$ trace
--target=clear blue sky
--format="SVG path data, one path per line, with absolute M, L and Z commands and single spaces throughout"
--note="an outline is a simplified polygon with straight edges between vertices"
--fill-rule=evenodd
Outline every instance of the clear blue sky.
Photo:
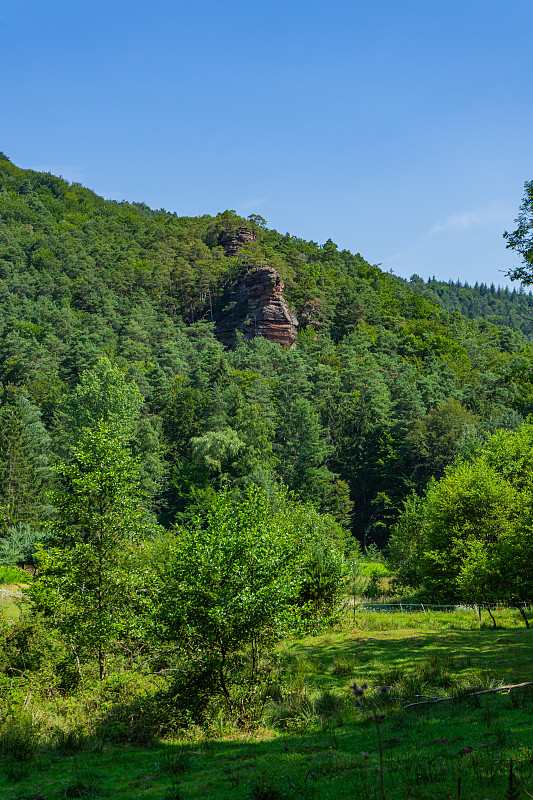
M 329 238 L 398 274 L 505 283 L 501 270 L 520 263 L 505 247 L 501 232 L 512 227 L 523 192 L 523 181 L 533 178 L 533 92 L 531 42 L 533 3 L 529 0 L 341 0 L 268 0 L 264 3 L 166 0 L 0 0 L 0 148 L 19 166 L 47 170 L 81 182 L 108 198 L 137 200 L 185 215 L 199 215 L 231 208 L 244 215 L 260 213 L 273 228 L 322 243 Z

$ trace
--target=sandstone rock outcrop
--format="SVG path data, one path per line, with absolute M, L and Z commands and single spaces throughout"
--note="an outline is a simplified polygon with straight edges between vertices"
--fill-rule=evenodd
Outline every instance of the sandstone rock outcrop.
M 246 269 L 230 290 L 229 305 L 225 308 L 216 330 L 219 339 L 228 346 L 232 344 L 234 331 L 239 330 L 244 333 L 245 338 L 250 339 L 260 336 L 288 348 L 294 348 L 298 323 L 296 317 L 289 309 L 283 297 L 283 284 L 277 271 L 273 268 L 266 265 L 255 265 Z
M 298 323 L 296 317 L 288 308 L 283 295 L 283 284 L 277 271 L 264 263 L 248 263 L 243 269 L 239 277 L 229 289 L 229 302 L 223 310 L 216 327 L 217 336 L 227 346 L 231 346 L 234 340 L 234 332 L 240 330 L 248 340 L 260 336 L 288 348 L 294 348 Z M 256 242 L 256 232 L 245 226 L 221 232 L 218 237 L 218 244 L 224 248 L 227 256 L 236 256 L 246 244 Z
M 220 233 L 218 237 L 218 244 L 223 247 L 227 256 L 236 256 L 242 247 L 249 242 L 255 242 L 257 238 L 254 231 L 245 227 L 240 227 L 232 231 L 227 230 Z

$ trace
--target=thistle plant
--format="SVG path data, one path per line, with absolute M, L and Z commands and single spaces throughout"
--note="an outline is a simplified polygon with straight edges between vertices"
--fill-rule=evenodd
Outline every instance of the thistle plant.
M 385 800 L 384 781 L 383 749 L 380 725 L 386 718 L 386 713 L 373 711 L 367 714 L 367 719 L 375 723 L 378 741 L 379 763 L 380 787 L 380 796 L 381 800 Z M 355 681 L 351 687 L 352 692 L 356 699 L 354 702 L 355 707 L 361 707 L 362 703 L 360 698 L 363 698 L 368 686 L 366 682 L 359 687 Z M 378 691 L 383 695 L 388 694 L 390 690 L 388 686 L 382 685 Z M 366 760 L 367 754 L 363 754 Z
M 511 757 L 509 765 L 508 788 L 504 796 L 506 800 L 519 800 L 520 794 L 520 790 L 517 785 L 515 777 L 513 773 L 513 761 Z

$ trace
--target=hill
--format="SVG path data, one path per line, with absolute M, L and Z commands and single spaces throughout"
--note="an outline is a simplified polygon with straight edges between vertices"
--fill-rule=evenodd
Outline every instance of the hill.
M 425 282 L 416 274 L 409 279 L 409 285 L 416 293 L 429 299 L 448 311 L 456 310 L 471 319 L 484 319 L 492 323 L 521 330 L 529 341 L 533 336 L 533 296 L 531 292 L 526 292 L 521 285 L 518 289 L 477 283 L 473 287 L 466 283 L 449 281 L 445 282 L 430 278 Z
M 53 483 L 51 464 L 67 456 L 79 430 L 81 400 L 90 385 L 109 403 L 111 387 L 136 385 L 142 396 L 142 414 L 130 438 L 135 455 L 141 460 L 147 505 L 163 524 L 190 516 L 210 491 L 224 486 L 239 495 L 252 482 L 266 488 L 281 480 L 302 499 L 311 500 L 366 542 L 383 545 L 405 495 L 442 473 L 458 452 L 469 453 L 496 427 L 515 428 L 533 409 L 533 350 L 522 330 L 468 317 L 444 304 L 436 286 L 402 281 L 328 240 L 323 245 L 269 229 L 261 217 L 242 218 L 230 210 L 216 216 L 182 217 L 138 203 L 107 201 L 84 187 L 52 175 L 18 168 L 2 154 L 0 163 L 0 499 L 4 521 L 2 534 L 24 525 L 38 531 L 49 514 L 45 492 Z M 259 332 L 276 308 L 296 337 L 284 347 Z M 253 274 L 269 275 L 268 303 L 256 291 L 254 307 L 242 286 Z M 235 249 L 227 245 L 247 231 Z

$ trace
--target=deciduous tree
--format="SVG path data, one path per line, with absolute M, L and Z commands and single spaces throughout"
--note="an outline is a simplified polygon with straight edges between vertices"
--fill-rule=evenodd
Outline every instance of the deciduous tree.
M 326 590 L 322 584 L 318 587 L 311 565 L 318 548 L 322 548 L 322 562 L 336 560 L 329 550 L 335 549 L 335 524 L 331 518 L 322 517 L 311 507 L 294 502 L 283 489 L 270 499 L 256 487 L 251 486 L 242 502 L 235 502 L 229 493 L 223 492 L 213 496 L 211 503 L 194 525 L 176 529 L 173 536 L 167 539 L 167 553 L 156 550 L 161 573 L 161 622 L 166 627 L 167 636 L 188 660 L 195 661 L 211 674 L 211 692 L 223 695 L 229 711 L 243 710 L 256 688 L 260 655 L 285 629 L 295 610 L 302 587 L 307 585 L 311 597 Z M 330 574 L 327 589 L 328 600 L 335 593 Z
M 129 565 L 130 546 L 141 534 L 145 526 L 143 509 L 137 488 L 138 468 L 128 451 L 110 423 L 102 423 L 95 428 L 85 429 L 79 442 L 72 452 L 72 462 L 56 466 L 61 488 L 52 496 L 58 514 L 50 530 L 50 546 L 38 548 L 39 574 L 31 589 L 31 598 L 36 608 L 44 610 L 69 643 L 79 663 L 88 658 L 94 658 L 98 664 L 100 679 L 105 678 L 107 657 L 132 622 L 137 578 Z

